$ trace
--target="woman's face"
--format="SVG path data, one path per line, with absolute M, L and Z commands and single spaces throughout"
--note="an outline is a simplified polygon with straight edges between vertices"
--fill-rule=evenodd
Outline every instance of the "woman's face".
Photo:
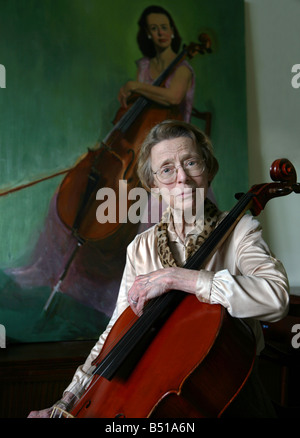
M 192 209 L 194 215 L 196 211 L 198 211 L 200 206 L 196 204 L 198 203 L 200 194 L 202 203 L 206 197 L 209 183 L 209 176 L 205 165 L 203 170 L 190 172 L 196 161 L 201 162 L 203 167 L 203 158 L 199 153 L 197 147 L 192 139 L 187 137 L 180 137 L 172 139 L 165 140 L 152 147 L 151 152 L 151 167 L 154 174 L 154 182 L 153 187 L 159 189 L 161 195 L 164 199 L 173 209 L 184 211 L 188 209 Z M 164 183 L 165 174 L 169 173 L 170 169 L 174 170 L 174 166 L 176 169 L 175 181 L 171 183 Z M 158 171 L 163 172 L 163 179 L 156 172 Z M 195 189 L 203 189 L 201 192 Z
M 151 36 L 152 40 L 154 44 L 157 48 L 162 50 L 167 48 L 171 45 L 173 33 L 168 17 L 166 15 L 157 13 L 152 13 L 147 16 L 147 25 L 148 35 Z

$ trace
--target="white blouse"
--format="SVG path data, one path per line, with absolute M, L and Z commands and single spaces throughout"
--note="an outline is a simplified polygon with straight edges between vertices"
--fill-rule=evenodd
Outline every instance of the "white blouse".
M 260 223 L 250 215 L 245 214 L 227 239 L 199 273 L 196 294 L 199 301 L 214 304 L 218 303 L 225 307 L 231 316 L 244 319 L 252 329 L 257 343 L 257 355 L 264 347 L 264 341 L 260 321 L 274 322 L 284 317 L 288 310 L 289 294 L 289 288 L 287 276 L 284 268 L 280 261 L 273 256 L 263 238 Z M 157 246 L 155 226 L 136 236 L 127 249 L 127 258 L 115 311 L 106 329 L 101 335 L 84 364 L 77 369 L 72 381 L 66 390 L 76 394 L 80 396 L 93 370 L 91 363 L 98 355 L 111 328 L 116 320 L 128 306 L 127 293 L 137 276 L 159 269 L 163 268 L 157 252 Z M 184 243 L 178 237 L 170 224 L 168 231 L 170 248 L 179 266 L 184 265 Z M 191 229 L 186 237 L 196 231 Z

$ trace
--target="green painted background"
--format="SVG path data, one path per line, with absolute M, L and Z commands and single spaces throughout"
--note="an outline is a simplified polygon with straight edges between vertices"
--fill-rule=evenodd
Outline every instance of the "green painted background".
M 111 0 L 106 2 L 102 0 L 0 0 L 0 63 L 6 67 L 6 88 L 0 90 L 0 189 L 10 188 L 53 173 L 72 165 L 99 137 L 103 138 L 112 127 L 111 122 L 118 108 L 117 94 L 120 87 L 126 80 L 135 77 L 135 60 L 141 56 L 136 43 L 137 21 L 142 10 L 152 3 L 142 0 Z M 196 95 L 194 105 L 199 111 L 212 111 L 212 138 L 221 169 L 213 185 L 218 204 L 223 209 L 230 209 L 234 203 L 234 192 L 248 190 L 248 180 L 244 35 L 243 0 L 185 0 L 158 0 L 154 3 L 163 6 L 171 12 L 185 43 L 196 41 L 200 32 L 207 31 L 213 39 L 213 54 L 204 56 L 198 55 L 191 62 L 196 74 Z M 35 312 L 35 291 L 19 291 L 10 286 L 3 270 L 26 262 L 42 228 L 50 200 L 62 178 L 58 177 L 24 190 L 0 198 L 0 324 L 4 319 L 11 339 L 38 340 L 40 336 L 32 337 L 25 326 Z M 78 336 L 71 333 L 65 336 L 64 327 L 60 327 L 58 335 L 49 331 L 49 338 Z M 93 336 L 99 327 L 94 328 L 94 314 L 84 336 Z M 22 310 L 21 315 L 11 310 L 14 306 L 15 301 Z M 73 302 L 74 313 L 83 311 Z

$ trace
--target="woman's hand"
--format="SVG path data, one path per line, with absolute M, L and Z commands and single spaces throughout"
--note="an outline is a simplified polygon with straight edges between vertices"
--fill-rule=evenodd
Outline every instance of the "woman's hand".
M 132 286 L 128 292 L 128 302 L 134 313 L 138 316 L 142 314 L 144 306 L 149 300 L 164 294 L 172 290 L 181 290 L 190 293 L 196 293 L 196 286 L 199 273 L 198 271 L 194 271 L 181 268 L 166 268 L 164 269 L 160 269 L 144 275 L 137 276 Z
M 148 274 L 137 276 L 133 284 L 128 293 L 128 302 L 135 314 L 140 316 L 147 301 L 163 294 L 170 290 L 169 269 L 159 269 L 161 270 L 154 271 Z
M 120 90 L 118 95 L 118 99 L 122 108 L 128 109 L 126 108 L 128 107 L 127 102 L 128 98 L 130 97 L 134 89 L 134 87 L 135 81 L 129 81 L 123 86 L 122 86 Z
M 27 418 L 50 418 L 53 408 L 52 406 L 51 408 L 49 408 L 37 411 L 31 411 L 28 416 Z
M 74 394 L 68 391 L 67 390 L 64 394 L 63 398 L 56 403 L 52 407 L 37 411 L 31 411 L 28 416 L 27 418 L 50 418 L 53 412 L 55 411 L 55 407 L 59 407 L 62 411 L 66 411 L 66 412 L 72 408 L 78 399 Z

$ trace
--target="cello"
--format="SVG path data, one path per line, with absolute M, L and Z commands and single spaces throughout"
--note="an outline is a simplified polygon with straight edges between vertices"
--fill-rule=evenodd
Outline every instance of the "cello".
M 150 300 L 141 316 L 137 317 L 129 306 L 121 315 L 112 328 L 98 357 L 94 360 L 92 376 L 83 395 L 69 413 L 61 413 L 67 417 L 80 418 L 199 418 L 220 417 L 242 389 L 251 372 L 255 355 L 255 344 L 254 337 L 250 329 L 243 320 L 229 316 L 225 308 L 218 304 L 213 305 L 199 302 L 195 296 L 179 291 L 172 291 L 166 294 Z M 245 194 L 237 194 L 238 202 L 214 230 L 199 249 L 186 263 L 185 269 L 200 269 L 225 240 L 248 209 L 256 216 L 263 210 L 267 202 L 273 198 L 287 195 L 293 192 L 300 193 L 300 187 L 294 167 L 287 159 L 279 159 L 274 161 L 270 169 L 270 174 L 273 182 L 255 185 Z M 224 380 L 220 369 L 230 369 L 230 373 Z M 56 409 L 61 410 L 55 407 L 52 415 L 56 417 Z M 194 342 L 186 342 L 190 338 Z
M 113 127 L 103 140 L 98 142 L 94 149 L 90 149 L 85 157 L 67 175 L 61 184 L 57 200 L 57 209 L 62 222 L 77 235 L 88 240 L 101 240 L 112 235 L 120 226 L 122 222 L 106 223 L 100 226 L 96 220 L 96 211 L 99 203 L 95 202 L 97 190 L 101 187 L 108 187 L 113 189 L 118 196 L 118 186 L 119 180 L 127 180 L 129 190 L 137 186 L 139 182 L 136 174 L 135 167 L 139 149 L 147 133 L 153 126 L 166 119 L 183 119 L 177 106 L 166 107 L 156 104 L 144 97 L 134 98 L 125 114 L 120 108 L 115 118 Z M 207 35 L 199 36 L 200 44 L 192 43 L 184 48 L 171 63 L 151 85 L 163 86 L 166 80 L 178 65 L 187 57 L 192 58 L 198 53 L 210 52 L 211 41 Z
M 57 213 L 61 221 L 76 239 L 77 245 L 71 255 L 60 277 L 44 307 L 44 311 L 47 311 L 67 272 L 79 248 L 87 242 L 97 242 L 97 247 L 107 253 L 108 248 L 116 248 L 120 251 L 125 251 L 126 247 L 136 234 L 139 224 L 127 222 L 126 216 L 132 202 L 126 199 L 125 218 L 124 211 L 119 209 L 121 195 L 119 181 L 125 181 L 127 192 L 139 185 L 139 181 L 136 171 L 136 162 L 140 147 L 148 131 L 156 124 L 166 119 L 183 119 L 177 106 L 166 107 L 155 103 L 146 98 L 133 96 L 127 111 L 119 110 L 115 118 L 113 128 L 102 141 L 99 140 L 96 144 L 67 174 L 59 187 L 56 204 Z M 166 80 L 178 65 L 187 57 L 191 59 L 198 53 L 202 54 L 211 53 L 211 40 L 207 34 L 200 34 L 198 43 L 191 43 L 182 50 L 171 63 L 151 85 L 164 86 Z M 113 191 L 115 196 L 116 214 L 117 220 L 104 222 L 100 224 L 97 220 L 97 210 L 104 200 L 97 200 L 97 191 L 104 187 Z

